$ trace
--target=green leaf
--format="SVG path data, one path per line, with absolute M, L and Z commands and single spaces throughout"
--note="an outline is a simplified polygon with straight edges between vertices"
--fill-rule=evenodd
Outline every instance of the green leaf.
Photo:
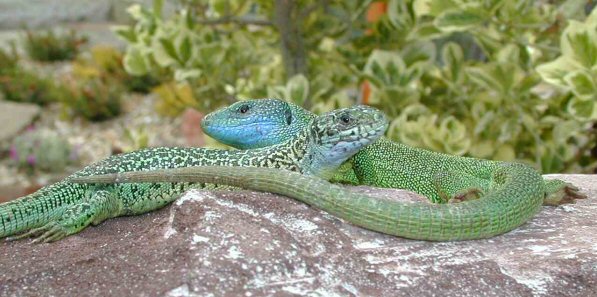
M 413 22 L 413 18 L 410 12 L 409 2 L 401 0 L 390 0 L 388 3 L 388 7 L 387 12 L 388 18 L 394 27 L 399 28 L 408 28 L 412 26 Z
M 570 57 L 586 68 L 590 68 L 597 64 L 597 24 L 590 24 L 592 25 L 585 24 L 575 21 L 570 21 L 570 23 L 561 36 L 561 47 L 563 56 L 567 56 Z
M 520 134 L 521 130 L 521 126 L 517 118 L 512 118 L 508 120 L 507 120 L 501 125 L 500 130 L 500 134 L 498 138 L 498 141 L 503 143 L 506 142 L 514 140 Z
M 175 70 L 174 75 L 175 80 L 180 82 L 186 80 L 195 78 L 199 77 L 202 73 L 200 69 L 179 69 Z
M 285 100 L 290 100 L 290 98 L 287 98 L 286 91 L 285 87 L 281 86 L 267 86 L 267 97 L 270 98 L 275 98 Z
M 586 0 L 567 0 L 558 7 L 558 10 L 565 19 L 571 19 L 580 18 L 584 17 L 584 13 L 587 2 Z
M 189 36 L 185 36 L 180 46 L 179 53 L 180 51 L 180 56 L 183 63 L 185 63 L 190 59 L 191 55 L 191 42 Z
M 462 67 L 464 57 L 462 49 L 459 45 L 453 42 L 448 42 L 450 43 L 445 44 L 442 50 L 442 62 L 444 63 L 450 74 L 451 81 L 459 81 L 460 77 L 462 77 L 463 68 Z
M 575 97 L 571 99 L 567 107 L 568 112 L 573 116 L 578 119 L 584 121 L 593 120 L 597 120 L 597 103 L 593 100 L 584 100 Z
M 305 76 L 301 74 L 299 74 L 292 77 L 287 83 L 287 93 L 290 98 L 283 98 L 287 100 L 291 100 L 298 105 L 302 105 L 306 100 L 309 94 L 309 83 Z
M 153 11 L 154 15 L 158 18 L 161 18 L 162 14 L 163 2 L 163 0 L 153 0 Z
M 493 124 L 495 120 L 495 115 L 494 111 L 489 111 L 485 113 L 484 113 L 482 117 L 478 121 L 475 127 L 474 134 L 474 135 L 478 135 L 485 131 L 489 128 L 489 126 Z
M 569 138 L 578 134 L 581 129 L 578 121 L 572 120 L 565 121 L 564 119 L 558 119 L 557 125 L 554 125 L 552 135 L 553 133 L 553 140 L 557 143 L 566 144 Z
M 435 45 L 431 42 L 425 41 L 420 42 L 415 42 L 407 44 L 401 51 L 401 56 L 405 64 L 409 67 L 416 64 L 421 63 L 425 64 L 430 63 L 435 61 L 436 53 L 436 49 Z
M 131 74 L 136 75 L 145 75 L 148 71 L 148 67 L 146 59 L 138 48 L 131 45 L 127 50 L 123 60 L 123 64 L 126 71 Z
M 568 85 L 564 78 L 568 73 L 575 71 L 582 68 L 574 61 L 567 57 L 563 56 L 553 61 L 539 65 L 536 70 L 544 81 L 554 85 L 566 88 L 568 87 Z
M 593 78 L 588 71 L 578 70 L 565 76 L 564 79 L 571 88 L 572 92 L 579 98 L 586 99 L 597 98 L 597 89 Z
M 498 52 L 495 60 L 498 62 L 507 63 L 511 63 L 520 64 L 520 50 L 517 45 L 512 44 L 508 44 L 503 46 Z
M 490 70 L 486 67 L 472 67 L 465 69 L 469 79 L 474 82 L 481 87 L 488 90 L 492 90 L 499 93 L 502 93 L 502 87 L 499 81 L 494 78 Z
M 399 53 L 395 52 L 380 50 L 374 50 L 370 56 L 365 67 L 364 73 L 374 78 L 375 79 L 371 82 L 378 87 L 383 84 L 388 85 L 394 84 L 405 71 L 406 67 L 404 62 Z
M 469 29 L 482 24 L 485 19 L 483 16 L 475 12 L 456 9 L 451 9 L 453 10 L 448 10 L 440 14 L 434 21 L 434 25 L 443 31 L 449 32 L 462 31 Z
M 471 140 L 467 138 L 467 130 L 465 125 L 463 124 L 453 116 L 448 116 L 441 121 L 439 129 L 439 133 L 440 137 L 439 140 L 443 142 L 443 150 L 448 153 L 454 155 L 464 155 L 469 149 L 471 144 Z
M 177 54 L 172 41 L 166 38 L 158 38 L 159 42 L 162 47 L 167 55 L 168 55 L 173 59 L 180 62 L 180 59 Z
M 476 142 L 470 147 L 469 152 L 473 157 L 480 158 L 490 158 L 492 157 L 494 153 L 495 145 L 492 141 L 479 141 L 481 142 Z
M 516 156 L 514 148 L 510 145 L 504 144 L 498 148 L 496 154 L 495 152 L 494 158 L 495 160 L 506 161 L 511 161 L 515 160 Z
M 508 97 L 512 95 L 511 93 L 515 88 L 524 79 L 526 74 L 518 65 L 510 63 L 489 63 L 491 64 L 486 64 L 480 67 L 466 69 L 470 79 L 479 85 L 489 90 L 492 90 L 504 96 Z
M 415 27 L 408 33 L 406 40 L 410 41 L 423 40 L 430 40 L 438 38 L 445 34 L 440 30 L 430 21 L 422 23 L 417 23 Z
M 142 6 L 139 4 L 133 4 L 126 9 L 127 12 L 134 20 L 139 21 L 143 19 Z
M 122 38 L 126 41 L 130 43 L 136 43 L 137 41 L 137 37 L 135 32 L 133 28 L 129 26 L 114 26 L 111 28 L 113 32 Z

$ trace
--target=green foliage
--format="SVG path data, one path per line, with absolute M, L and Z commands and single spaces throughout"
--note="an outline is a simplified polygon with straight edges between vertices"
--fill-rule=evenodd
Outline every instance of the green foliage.
M 111 83 L 101 79 L 89 79 L 69 83 L 65 88 L 65 92 L 61 99 L 66 112 L 73 116 L 81 116 L 90 121 L 103 121 L 114 117 L 120 114 L 122 107 L 121 102 L 123 93 L 123 89 L 120 85 Z
M 5 100 L 20 102 L 27 102 L 42 105 L 57 101 L 60 96 L 59 88 L 51 79 L 39 76 L 32 72 L 15 68 L 11 70 L 6 70 L 0 73 L 0 91 L 3 92 Z
M 178 84 L 174 82 L 165 83 L 155 88 L 154 92 L 160 99 L 156 105 L 156 111 L 163 115 L 174 116 L 180 114 L 187 108 L 194 105 L 196 102 L 192 89 L 188 84 L 182 83 Z
M 480 1 L 450 0 L 387 0 L 387 14 L 370 24 L 364 16 L 371 1 L 237 1 L 181 1 L 185 8 L 167 19 L 161 15 L 161 1 L 155 1 L 152 9 L 136 5 L 128 9 L 136 23 L 115 30 L 129 45 L 123 62 L 128 73 L 142 74 L 159 69 L 178 86 L 185 86 L 185 96 L 167 94 L 162 88 L 163 109 L 173 116 L 189 105 L 205 112 L 229 103 L 236 98 L 282 97 L 319 112 L 352 104 L 358 101 L 379 107 L 392 119 L 388 137 L 407 144 L 453 154 L 504 160 L 517 160 L 532 164 L 546 172 L 571 171 L 590 171 L 597 167 L 597 157 L 590 154 L 596 138 L 588 133 L 597 116 L 595 68 L 597 44 L 594 16 L 585 17 L 581 1 L 484 0 Z M 298 73 L 287 66 L 305 62 L 307 71 Z M 291 9 L 289 19 L 274 17 L 285 9 Z M 285 43 L 289 32 L 299 32 L 299 37 Z M 303 61 L 297 47 L 307 50 Z M 286 60 L 293 49 L 297 54 Z
M 76 152 L 65 139 L 61 137 L 55 132 L 48 130 L 33 130 L 25 131 L 25 133 L 15 138 L 12 144 L 10 152 L 10 156 L 17 166 L 29 170 L 37 169 L 50 172 L 63 172 L 66 166 L 75 163 L 77 159 Z
M 34 32 L 30 30 L 26 30 L 24 41 L 24 47 L 30 58 L 39 61 L 46 61 L 48 62 L 74 59 L 79 51 L 81 45 L 85 44 L 87 41 L 87 37 L 79 37 L 73 29 L 68 33 L 58 34 L 51 30 L 44 32 Z
M 567 108 L 568 112 L 581 121 L 593 121 L 597 120 L 597 10 L 595 10 L 584 22 L 580 22 L 572 20 L 562 34 L 560 42 L 561 54 L 558 58 L 553 61 L 538 66 L 537 70 L 543 79 L 547 82 L 560 87 L 567 91 L 571 91 L 574 96 L 568 103 Z
M 123 54 L 114 47 L 98 45 L 90 49 L 90 51 L 79 56 L 73 64 L 73 74 L 77 77 L 85 80 L 94 79 L 101 79 L 115 84 L 119 84 L 130 91 L 136 92 L 147 93 L 154 87 L 158 85 L 159 81 L 154 73 L 150 73 L 138 76 L 127 73 L 123 66 Z
M 18 64 L 19 58 L 19 57 L 16 52 L 16 48 L 13 42 L 11 45 L 11 51 L 8 51 L 4 49 L 0 48 L 0 75 L 3 75 L 11 72 L 15 70 Z
M 145 148 L 149 147 L 149 135 L 144 126 L 139 128 L 133 129 L 125 128 L 124 132 L 124 139 L 126 146 L 122 148 L 122 152 L 130 152 L 139 150 Z

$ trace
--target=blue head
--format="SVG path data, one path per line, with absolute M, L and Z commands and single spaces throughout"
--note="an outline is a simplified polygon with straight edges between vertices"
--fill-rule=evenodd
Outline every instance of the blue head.
M 212 112 L 205 117 L 200 125 L 206 134 L 223 143 L 239 149 L 247 149 L 258 148 L 281 143 L 295 136 L 303 130 L 316 115 L 296 105 L 277 99 L 262 99 L 258 100 L 252 100 L 240 101 L 225 108 Z

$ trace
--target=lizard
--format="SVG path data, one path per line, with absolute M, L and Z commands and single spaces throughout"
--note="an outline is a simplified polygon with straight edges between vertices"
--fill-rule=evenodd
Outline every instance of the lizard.
M 130 171 L 136 171 L 204 165 L 239 166 L 261 166 L 296 171 L 306 175 L 314 175 L 324 178 L 330 176 L 334 169 L 364 146 L 370 144 L 384 133 L 388 123 L 384 114 L 377 109 L 365 106 L 355 106 L 350 108 L 332 111 L 314 119 L 293 137 L 279 144 L 263 148 L 247 150 L 223 150 L 203 148 L 150 148 L 113 156 L 88 166 L 57 183 L 44 187 L 36 192 L 12 201 L 0 204 L 0 238 L 23 233 L 10 239 L 18 239 L 33 236 L 38 236 L 33 242 L 46 242 L 55 241 L 79 232 L 91 224 L 96 225 L 107 219 L 119 216 L 140 214 L 160 208 L 175 200 L 178 196 L 188 189 L 216 187 L 218 184 L 194 183 L 150 183 L 109 185 L 99 184 L 79 184 L 71 182 L 75 177 Z
M 435 191 L 454 191 L 443 194 L 457 196 L 462 189 L 466 191 L 484 191 L 479 199 L 467 199 L 459 203 L 417 203 L 411 204 L 385 199 L 377 199 L 361 194 L 355 194 L 344 188 L 311 176 L 302 176 L 269 168 L 186 167 L 177 169 L 118 173 L 77 178 L 72 182 L 83 183 L 99 183 L 176 182 L 217 182 L 249 189 L 285 195 L 321 209 L 361 227 L 388 234 L 413 239 L 437 241 L 487 238 L 507 232 L 519 226 L 532 217 L 546 201 L 545 193 L 554 191 L 535 169 L 528 165 L 514 162 L 503 162 L 453 156 L 409 147 L 383 139 L 365 147 L 352 158 L 355 175 L 367 184 L 398 186 L 424 193 Z M 224 123 L 218 127 L 231 127 L 218 119 L 228 119 L 238 132 L 237 136 L 248 134 L 245 139 L 261 142 L 265 134 L 265 140 L 275 144 L 277 140 L 267 139 L 267 135 L 294 133 L 290 125 L 302 117 L 286 109 L 275 110 L 269 117 L 258 109 L 268 104 L 268 109 L 275 106 L 293 109 L 291 104 L 279 100 L 242 101 L 205 118 L 204 128 L 216 123 Z M 231 141 L 243 142 L 242 138 L 234 136 Z M 246 120 L 247 126 L 237 122 L 238 118 Z M 263 121 L 271 121 L 269 125 L 259 125 Z M 225 114 L 222 118 L 211 118 Z
M 490 184 L 486 175 L 481 174 L 484 167 L 496 165 L 494 161 L 441 154 L 391 141 L 383 137 L 375 143 L 363 149 L 342 166 L 334 176 L 332 181 L 356 185 L 361 184 L 380 187 L 406 189 L 425 196 L 433 202 L 457 202 L 462 200 L 478 198 L 489 189 Z M 206 115 L 201 123 L 201 127 L 206 134 L 227 145 L 241 149 L 257 148 L 275 144 L 294 135 L 316 115 L 297 105 L 279 99 L 241 100 L 229 106 Z M 544 180 L 545 205 L 556 205 L 573 202 L 577 199 L 586 198 L 576 187 L 561 180 Z

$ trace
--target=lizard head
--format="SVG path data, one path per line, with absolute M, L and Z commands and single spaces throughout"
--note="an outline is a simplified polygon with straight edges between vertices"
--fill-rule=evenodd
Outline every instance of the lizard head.
M 223 143 L 239 149 L 245 149 L 258 148 L 280 143 L 285 141 L 295 136 L 303 130 L 314 116 L 312 113 L 294 104 L 277 99 L 261 99 L 259 100 L 249 100 L 241 101 L 219 110 L 213 112 L 205 116 L 201 124 L 202 129 L 206 134 Z
M 340 109 L 323 114 L 313 120 L 309 132 L 309 142 L 311 147 L 308 151 L 305 161 L 309 163 L 303 168 L 307 168 L 310 174 L 326 177 L 326 175 L 330 174 L 343 163 L 364 147 L 374 142 L 383 135 L 387 127 L 388 123 L 387 119 L 383 113 L 377 109 L 363 105 Z

